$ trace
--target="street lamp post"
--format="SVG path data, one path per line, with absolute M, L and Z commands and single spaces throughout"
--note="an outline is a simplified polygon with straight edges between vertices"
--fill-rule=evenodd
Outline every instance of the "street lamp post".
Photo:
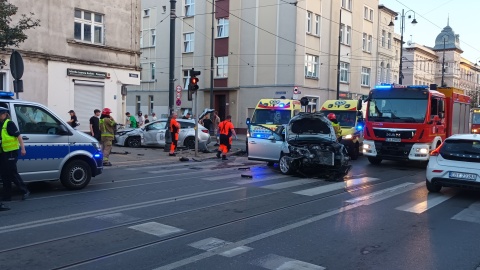
M 403 80 L 402 64 L 403 62 L 403 36 L 405 28 L 405 16 L 408 12 L 412 12 L 414 15 L 414 17 L 411 23 L 415 25 L 417 22 L 415 18 L 415 12 L 412 10 L 408 10 L 406 13 L 403 8 L 402 11 L 402 12 L 400 24 L 401 39 L 400 46 L 400 54 L 399 73 L 399 84 L 402 84 Z M 411 18 L 411 14 L 407 17 L 410 19 Z

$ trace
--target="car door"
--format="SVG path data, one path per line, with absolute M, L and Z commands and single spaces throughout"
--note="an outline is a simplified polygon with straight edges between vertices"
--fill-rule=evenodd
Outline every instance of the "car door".
M 166 121 L 159 121 L 146 125 L 144 135 L 144 141 L 145 145 L 149 145 L 164 146 L 165 144 Z
M 18 126 L 24 142 L 27 154 L 24 156 L 19 156 L 18 165 L 18 169 L 22 177 L 26 181 L 32 180 L 53 179 L 57 177 L 64 157 L 68 156 L 70 149 L 70 132 L 61 132 L 69 129 L 55 115 L 46 109 L 35 104 L 14 104 L 14 113 L 12 117 Z
M 248 149 L 248 158 L 254 160 L 277 161 L 279 160 L 282 146 L 284 142 L 281 135 L 262 125 L 251 124 L 249 127 L 249 131 L 251 135 L 247 137 Z
M 177 122 L 179 122 L 180 126 L 179 140 L 178 140 L 180 145 L 184 145 L 184 141 L 186 137 L 191 136 L 195 136 L 194 123 L 195 122 L 187 121 L 181 121 L 181 120 Z

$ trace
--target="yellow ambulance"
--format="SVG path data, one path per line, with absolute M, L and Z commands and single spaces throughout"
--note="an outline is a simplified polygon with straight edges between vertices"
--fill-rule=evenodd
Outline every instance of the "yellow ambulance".
M 362 100 L 326 100 L 320 110 L 327 116 L 331 113 L 335 114 L 336 118 L 340 125 L 342 132 L 342 138 L 340 143 L 344 144 L 347 149 L 352 160 L 356 160 L 361 152 L 361 148 L 363 143 L 363 130 L 364 124 L 362 110 Z

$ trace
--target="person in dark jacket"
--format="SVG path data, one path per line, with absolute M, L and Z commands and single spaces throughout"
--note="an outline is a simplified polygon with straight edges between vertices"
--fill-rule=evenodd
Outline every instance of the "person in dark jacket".
M 2 201 L 11 201 L 12 191 L 12 181 L 23 193 L 22 200 L 28 199 L 30 192 L 18 172 L 17 168 L 17 164 L 19 152 L 19 148 L 22 156 L 27 155 L 22 137 L 15 123 L 10 120 L 8 108 L 0 107 L 0 122 L 1 130 L 0 137 L 1 143 L 0 152 L 0 173 L 3 184 L 3 192 Z
M 99 125 L 99 118 L 101 114 L 101 112 L 99 109 L 95 109 L 94 111 L 94 115 L 90 118 L 89 123 L 90 121 L 90 128 L 91 136 L 95 138 L 100 142 L 101 140 L 101 133 Z

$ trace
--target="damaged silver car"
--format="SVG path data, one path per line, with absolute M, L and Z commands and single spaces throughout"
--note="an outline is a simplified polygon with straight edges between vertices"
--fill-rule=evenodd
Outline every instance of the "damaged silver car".
M 336 136 L 330 121 L 321 113 L 300 113 L 289 121 L 288 125 L 280 126 L 274 131 L 262 126 L 256 125 L 249 126 L 250 134 L 258 134 L 248 138 L 248 145 L 249 149 L 248 158 L 251 160 L 258 160 L 267 161 L 271 166 L 275 162 L 279 162 L 279 168 L 283 174 L 291 174 L 298 171 L 303 173 L 308 172 L 336 179 L 344 177 L 348 172 L 351 166 L 349 163 L 350 158 L 345 147 L 336 141 Z

